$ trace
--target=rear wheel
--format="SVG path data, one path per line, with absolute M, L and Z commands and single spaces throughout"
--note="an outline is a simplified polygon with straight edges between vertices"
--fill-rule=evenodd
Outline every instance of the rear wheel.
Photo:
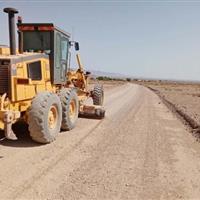
M 103 85 L 97 84 L 99 85 L 96 85 L 95 84 L 94 89 L 92 93 L 93 104 L 95 105 L 99 105 L 102 106 L 104 101 L 104 94 Z
M 59 94 L 62 106 L 62 120 L 61 129 L 64 130 L 70 130 L 74 128 L 76 124 L 78 117 L 79 107 L 79 103 L 77 94 L 75 90 L 73 89 L 64 89 L 62 90 L 61 90 L 60 94 Z
M 39 93 L 32 101 L 32 103 L 28 113 L 28 122 L 30 135 L 33 140 L 40 143 L 49 143 L 53 141 L 56 137 L 60 130 L 61 125 L 62 113 L 61 103 L 59 98 L 56 94 L 48 92 L 42 92 L 44 93 Z

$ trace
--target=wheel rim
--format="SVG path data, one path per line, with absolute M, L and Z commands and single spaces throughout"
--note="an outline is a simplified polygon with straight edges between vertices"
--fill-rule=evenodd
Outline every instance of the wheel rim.
M 74 121 L 76 116 L 76 103 L 75 99 L 73 99 L 70 101 L 69 110 L 69 116 L 71 121 Z
M 56 106 L 52 105 L 49 110 L 48 117 L 48 125 L 50 129 L 54 129 L 56 126 L 58 118 L 58 112 Z

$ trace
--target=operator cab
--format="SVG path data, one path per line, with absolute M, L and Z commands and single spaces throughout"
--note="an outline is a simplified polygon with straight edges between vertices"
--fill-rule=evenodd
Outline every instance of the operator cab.
M 51 80 L 52 84 L 64 84 L 66 81 L 66 76 L 69 60 L 68 62 L 69 56 L 70 38 L 70 34 L 63 31 L 55 26 L 51 23 L 39 24 L 41 23 L 22 23 L 19 19 L 17 24 L 18 28 L 19 38 L 19 51 L 20 53 L 27 52 L 36 52 L 48 54 L 49 56 L 51 76 Z

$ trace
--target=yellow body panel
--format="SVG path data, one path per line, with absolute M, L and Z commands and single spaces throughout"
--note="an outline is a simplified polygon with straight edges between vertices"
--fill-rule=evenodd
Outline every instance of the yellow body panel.
M 38 84 L 36 87 L 37 94 L 38 93 L 46 90 L 45 84 Z
M 2 45 L 4 46 L 0 46 L 0 55 L 4 55 L 9 56 L 10 54 L 10 48 L 8 46 Z M 18 53 L 18 49 L 16 49 L 17 54 Z
M 6 46 L 0 46 L 0 55 L 9 55 L 10 53 L 10 48 Z
M 20 101 L 26 99 L 25 96 L 25 94 L 24 85 L 16 85 L 15 88 L 16 86 L 15 95 L 15 99 L 16 101 Z
M 32 99 L 35 95 L 35 86 L 33 85 L 21 85 L 17 84 L 16 87 L 15 97 L 16 101 L 23 101 L 25 99 Z
M 5 59 L 18 58 L 22 60 L 21 62 L 14 64 L 11 65 L 12 76 L 11 77 L 11 99 L 5 100 L 3 108 L 3 110 L 11 110 L 15 111 L 24 112 L 30 107 L 32 99 L 36 96 L 38 92 L 47 91 L 57 92 L 56 91 L 56 86 L 51 84 L 50 77 L 49 59 L 47 58 L 30 59 L 26 59 L 26 56 L 35 55 L 34 53 L 28 53 L 20 54 L 12 56 L 6 55 L 7 51 L 7 48 L 1 48 L 0 46 L 0 59 Z M 40 80 L 34 81 L 36 80 L 31 80 L 28 76 L 27 68 L 27 64 L 37 61 L 41 61 L 41 75 L 42 79 Z M 1 123 L 2 125 L 2 121 L 0 119 Z M 1 124 L 0 129 L 2 126 Z M 2 110 L 1 108 L 0 111 Z
M 0 129 L 4 130 L 2 129 L 4 129 L 4 124 L 2 120 L 0 120 Z M 2 112 L 0 110 L 0 119 L 3 119 L 4 116 Z
M 14 76 L 12 76 L 11 84 L 11 88 L 16 88 L 11 91 L 12 93 L 12 98 L 11 100 L 12 102 L 25 100 L 30 99 L 31 99 L 39 92 L 46 90 L 46 85 L 48 85 L 48 91 L 54 91 L 54 87 L 51 86 L 50 79 L 50 75 L 49 68 L 46 66 L 49 66 L 49 60 L 47 59 L 36 59 L 34 60 L 28 60 L 27 62 L 17 63 L 15 67 L 14 65 L 13 68 L 16 68 L 16 75 Z M 28 78 L 27 69 L 27 64 L 30 63 L 41 60 L 41 67 L 42 79 L 38 81 L 32 81 Z
M 0 120 L 0 129 L 4 130 L 4 124 L 2 120 Z

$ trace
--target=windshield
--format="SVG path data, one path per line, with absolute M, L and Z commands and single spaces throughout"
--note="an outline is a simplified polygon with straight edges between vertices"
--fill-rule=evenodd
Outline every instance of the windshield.
M 50 32 L 46 31 L 26 31 L 28 32 L 23 32 L 23 47 L 24 51 L 32 52 L 45 51 L 50 53 Z

